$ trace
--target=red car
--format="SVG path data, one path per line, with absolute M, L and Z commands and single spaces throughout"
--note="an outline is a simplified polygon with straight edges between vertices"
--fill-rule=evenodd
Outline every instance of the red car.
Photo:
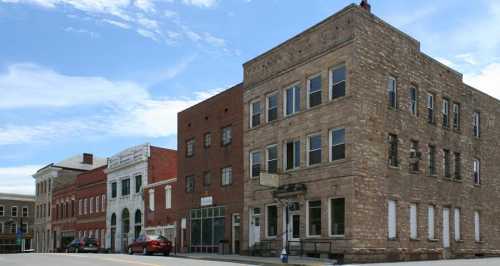
M 165 256 L 169 256 L 172 249 L 172 243 L 164 237 L 160 235 L 149 235 L 143 234 L 138 237 L 133 243 L 128 246 L 128 253 L 131 255 L 135 253 L 140 253 L 144 255 L 150 255 L 156 253 L 161 253 L 165 255 Z

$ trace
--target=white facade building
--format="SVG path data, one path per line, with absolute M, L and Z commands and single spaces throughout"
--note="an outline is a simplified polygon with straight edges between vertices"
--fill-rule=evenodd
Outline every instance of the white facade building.
M 145 144 L 129 148 L 113 156 L 108 160 L 107 177 L 107 187 L 106 248 L 111 250 L 111 252 L 124 252 L 129 244 L 140 234 L 144 227 L 144 209 L 143 186 L 147 185 L 148 179 L 148 159 L 151 153 L 149 144 Z

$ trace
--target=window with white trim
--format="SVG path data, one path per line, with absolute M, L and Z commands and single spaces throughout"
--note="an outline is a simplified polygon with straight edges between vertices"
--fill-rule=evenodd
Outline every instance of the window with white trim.
M 461 212 L 459 208 L 455 208 L 454 211 L 454 237 L 455 241 L 460 241 L 461 239 L 461 231 L 460 216 L 460 212 Z
M 346 68 L 345 66 L 341 66 L 336 68 L 335 68 L 330 71 L 330 100 L 331 100 L 342 97 L 346 95 Z
M 95 198 L 91 197 L 89 203 L 90 207 L 89 214 L 92 214 L 94 209 L 94 199 Z
M 315 201 L 308 201 L 307 204 L 307 236 L 312 237 L 317 237 L 321 236 L 321 202 L 322 201 L 319 200 Z
M 222 145 L 225 146 L 231 144 L 232 140 L 232 130 L 231 126 L 227 126 L 227 127 L 222 128 L 221 138 Z
M 321 75 L 319 74 L 307 80 L 308 96 L 308 107 L 310 108 L 321 104 L 322 102 L 322 84 Z
M 428 239 L 430 240 L 434 240 L 435 238 L 435 207 L 431 205 L 429 206 L 428 207 L 427 219 L 428 225 L 427 223 L 428 231 Z
M 388 239 L 392 240 L 397 238 L 397 231 L 396 229 L 397 227 L 396 218 L 397 220 L 396 209 L 396 201 L 392 200 L 389 200 L 388 203 Z
M 411 202 L 409 212 L 410 210 L 410 239 L 416 240 L 418 237 L 418 213 L 417 204 Z
M 308 165 L 315 165 L 321 163 L 322 159 L 322 158 L 321 135 L 317 134 L 319 135 L 313 135 L 308 137 Z
M 285 168 L 287 170 L 289 170 L 294 169 L 300 167 L 300 142 L 301 141 L 298 140 L 294 141 L 290 141 L 285 144 L 285 154 L 286 160 L 284 160 Z
M 455 130 L 459 130 L 460 128 L 460 104 L 458 103 L 453 103 L 453 127 Z
M 166 187 L 165 185 L 165 209 L 171 209 L 172 207 L 172 187 L 171 185 L 167 185 Z
M 345 232 L 345 198 L 335 198 L 330 200 L 330 235 L 332 236 L 339 237 L 344 236 Z
M 254 151 L 250 153 L 250 164 L 251 168 L 250 169 L 251 173 L 251 177 L 257 177 L 260 175 L 261 163 L 261 155 L 260 151 Z
M 29 215 L 28 211 L 28 207 L 22 207 L 22 217 L 28 217 Z
M 443 99 L 442 114 L 442 124 L 443 128 L 449 128 L 449 100 L 447 99 Z
M 481 183 L 481 175 L 480 164 L 480 160 L 478 159 L 474 159 L 473 162 L 473 180 L 475 185 L 480 185 Z
M 250 122 L 251 120 L 250 127 L 252 128 L 256 127 L 260 125 L 261 117 L 261 105 L 259 100 L 252 102 L 250 105 Z
M 191 139 L 186 142 L 186 155 L 187 157 L 191 157 L 194 156 L 195 148 L 195 139 Z
M 221 182 L 222 186 L 227 186 L 232 184 L 232 167 L 226 167 L 221 169 Z
M 12 206 L 11 209 L 11 217 L 17 217 L 18 215 L 18 210 L 17 206 Z
M 267 163 L 267 169 L 268 173 L 273 173 L 273 174 L 277 173 L 278 169 L 278 154 L 277 145 L 274 144 L 267 147 L 266 151 Z
M 267 122 L 271 122 L 277 120 L 278 112 L 278 94 L 276 93 L 268 96 L 267 97 Z
M 154 211 L 155 209 L 155 193 L 154 189 L 149 189 L 149 209 L 150 211 Z
M 435 118 L 434 111 L 434 95 L 430 93 L 428 93 L 427 96 L 427 104 L 428 118 L 428 123 L 433 124 L 434 124 L 435 121 L 434 116 Z
M 411 87 L 410 90 L 410 111 L 412 115 L 417 116 L 418 114 L 418 92 L 416 87 Z
M 284 109 L 285 113 L 285 117 L 296 113 L 300 111 L 300 87 L 298 86 L 294 86 L 287 89 L 286 89 L 284 97 L 285 108 Z
M 345 159 L 346 155 L 345 136 L 345 129 L 341 128 L 343 129 L 335 129 L 330 131 L 330 161 Z

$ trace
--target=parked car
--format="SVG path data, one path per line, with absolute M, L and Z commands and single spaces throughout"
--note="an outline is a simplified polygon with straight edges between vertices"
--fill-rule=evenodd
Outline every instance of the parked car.
M 128 253 L 131 255 L 135 253 L 140 253 L 144 255 L 150 255 L 156 253 L 161 253 L 165 255 L 165 256 L 169 256 L 172 249 L 172 242 L 163 236 L 159 235 L 154 235 L 142 234 L 131 244 L 128 247 Z
M 71 242 L 67 247 L 68 252 L 80 253 L 83 252 L 92 252 L 97 253 L 99 250 L 99 245 L 98 241 L 94 238 L 88 237 L 86 237 L 82 239 L 76 239 Z

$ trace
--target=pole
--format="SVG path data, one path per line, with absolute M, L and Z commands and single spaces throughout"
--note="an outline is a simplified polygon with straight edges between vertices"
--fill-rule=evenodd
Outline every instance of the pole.
M 289 204 L 290 203 L 286 202 L 286 220 L 286 251 L 288 255 L 289 247 L 289 236 L 288 238 L 289 230 Z

